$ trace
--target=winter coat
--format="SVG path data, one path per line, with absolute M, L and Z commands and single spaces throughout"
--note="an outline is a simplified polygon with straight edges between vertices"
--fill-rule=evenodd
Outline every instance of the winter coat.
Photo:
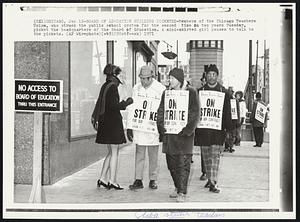
M 199 99 L 198 95 L 197 90 L 190 86 L 185 85 L 181 90 L 189 90 L 188 115 L 188 119 L 187 124 L 182 130 L 179 134 L 165 134 L 164 121 L 164 110 L 165 92 L 164 90 L 158 110 L 157 123 L 158 131 L 162 137 L 163 147 L 162 151 L 165 153 L 174 155 L 181 154 L 193 154 L 194 132 L 196 127 L 199 119 Z
M 141 83 L 136 84 L 133 88 L 133 97 L 138 94 L 145 97 L 152 97 L 161 98 L 163 91 L 167 88 L 159 82 L 157 80 L 153 79 L 153 81 L 149 87 L 148 88 L 144 88 L 141 84 Z M 133 130 L 133 142 L 139 145 L 140 145 L 148 146 L 159 145 L 159 136 L 158 132 L 156 133 L 145 132 L 141 131 Z M 134 111 L 130 108 L 133 106 L 128 106 L 128 113 Z
M 251 123 L 253 127 L 266 127 L 267 123 L 267 114 L 266 112 L 265 119 L 264 123 L 262 123 L 256 119 L 255 120 L 255 116 L 257 105 L 257 103 L 260 103 L 264 105 L 265 107 L 266 105 L 261 99 L 257 99 L 253 104 L 253 108 L 250 116 L 250 123 Z
M 223 86 L 218 83 L 217 84 L 214 88 L 210 88 L 207 84 L 200 88 L 199 91 L 202 90 L 207 90 L 223 92 L 225 93 L 224 103 L 223 106 L 222 121 L 222 125 L 221 130 L 198 128 L 195 131 L 195 143 L 193 143 L 197 146 L 204 146 L 219 145 L 223 145 L 225 140 L 226 134 L 226 130 L 228 131 L 233 129 L 233 125 L 231 120 L 230 99 L 230 95 L 228 91 Z
M 119 102 L 118 84 L 119 84 L 113 76 L 108 76 L 105 83 L 102 85 L 96 105 L 95 111 L 92 116 L 95 116 L 95 118 L 99 119 L 97 134 L 96 139 L 96 143 L 103 144 L 119 144 L 126 143 L 126 140 L 123 127 L 122 118 L 120 110 L 125 110 L 126 106 L 126 102 L 124 101 Z M 104 109 L 102 116 L 99 111 L 101 108 Z M 102 106 L 105 105 L 105 107 Z

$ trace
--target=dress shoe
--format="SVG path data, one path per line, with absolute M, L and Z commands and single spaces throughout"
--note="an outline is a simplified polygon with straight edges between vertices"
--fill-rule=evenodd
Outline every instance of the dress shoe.
M 205 173 L 202 173 L 201 177 L 200 175 L 200 180 L 203 181 L 203 180 L 207 180 L 207 177 Z
M 143 180 L 135 180 L 133 184 L 131 185 L 129 185 L 129 189 L 131 190 L 140 189 L 144 188 L 142 181 Z
M 108 188 L 108 184 L 105 183 L 99 179 L 97 182 L 97 186 L 99 189 L 102 185 L 104 188 Z
M 222 151 L 225 152 L 229 152 L 229 148 L 226 148 Z
M 218 188 L 217 184 L 211 184 L 210 188 L 209 189 L 210 192 L 216 193 L 220 193 L 220 189 Z
M 158 187 L 158 186 L 155 180 L 150 180 L 149 184 L 149 188 L 153 189 L 157 189 Z
M 256 144 L 252 147 L 258 147 L 258 145 Z
M 231 148 L 229 150 L 230 154 L 231 153 L 235 152 L 235 149 Z
M 108 183 L 108 188 L 109 190 L 113 189 L 118 190 L 122 190 L 125 189 L 119 186 L 121 185 L 118 184 Z
M 208 180 L 204 187 L 206 188 L 210 188 L 210 187 L 212 184 L 213 183 L 209 180 Z

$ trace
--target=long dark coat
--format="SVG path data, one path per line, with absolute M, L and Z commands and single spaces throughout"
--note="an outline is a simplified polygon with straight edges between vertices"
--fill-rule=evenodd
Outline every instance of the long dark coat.
M 120 110 L 126 110 L 126 101 L 119 101 L 118 84 L 119 84 L 113 76 L 110 76 L 102 86 L 100 92 L 99 96 L 97 101 L 95 110 L 92 116 L 99 120 L 97 134 L 96 139 L 96 143 L 103 144 L 119 144 L 126 143 L 126 140 Z M 104 109 L 104 113 L 100 114 L 101 108 Z M 105 107 L 102 106 L 105 104 Z
M 200 88 L 199 91 L 202 90 L 209 90 L 223 92 L 225 93 L 222 118 L 222 126 L 221 130 L 196 128 L 195 132 L 195 145 L 198 146 L 224 145 L 226 134 L 226 130 L 231 130 L 233 129 L 233 125 L 231 120 L 230 99 L 230 95 L 228 91 L 223 86 L 218 83 L 214 88 L 210 88 L 207 84 Z
M 179 155 L 186 154 L 193 154 L 193 150 L 195 131 L 199 118 L 199 100 L 197 90 L 189 86 L 184 89 L 189 91 L 188 115 L 187 124 L 182 130 L 179 134 L 164 134 L 164 110 L 165 90 L 163 93 L 160 104 L 157 114 L 157 125 L 159 133 L 162 135 L 163 149 L 162 148 L 163 153 L 174 155 L 181 154 Z

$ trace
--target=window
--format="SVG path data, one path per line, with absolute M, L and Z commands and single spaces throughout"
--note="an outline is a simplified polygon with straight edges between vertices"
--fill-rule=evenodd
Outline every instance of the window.
M 133 71 L 132 67 L 133 53 L 133 47 L 131 42 L 129 41 L 121 40 L 119 41 L 114 41 L 114 64 L 120 67 L 122 71 L 119 77 L 122 82 L 123 83 L 119 85 L 118 89 L 120 97 L 120 101 L 121 100 L 127 99 L 130 95 L 131 96 L 133 84 Z
M 198 40 L 197 43 L 197 47 L 199 48 L 203 47 L 202 41 L 200 40 Z
M 210 41 L 206 40 L 204 42 L 204 47 L 209 47 L 209 42 Z
M 211 41 L 211 47 L 214 48 L 216 47 L 216 41 Z
M 105 77 L 103 74 L 103 70 L 106 64 L 107 59 L 106 48 L 106 41 L 97 41 L 91 42 L 85 41 L 87 42 L 70 42 L 70 79 L 71 101 L 71 107 L 70 111 L 71 115 L 71 133 L 70 131 L 71 138 L 92 135 L 96 133 L 91 124 L 91 117 L 99 92 L 101 86 L 105 81 Z

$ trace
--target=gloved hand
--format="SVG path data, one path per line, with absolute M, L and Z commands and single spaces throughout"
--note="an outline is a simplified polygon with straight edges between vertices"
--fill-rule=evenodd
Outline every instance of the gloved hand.
M 125 101 L 126 106 L 127 106 L 133 103 L 133 99 L 130 97 L 126 99 L 128 100 Z
M 133 130 L 131 129 L 127 129 L 127 136 L 128 140 L 132 142 L 133 140 Z

